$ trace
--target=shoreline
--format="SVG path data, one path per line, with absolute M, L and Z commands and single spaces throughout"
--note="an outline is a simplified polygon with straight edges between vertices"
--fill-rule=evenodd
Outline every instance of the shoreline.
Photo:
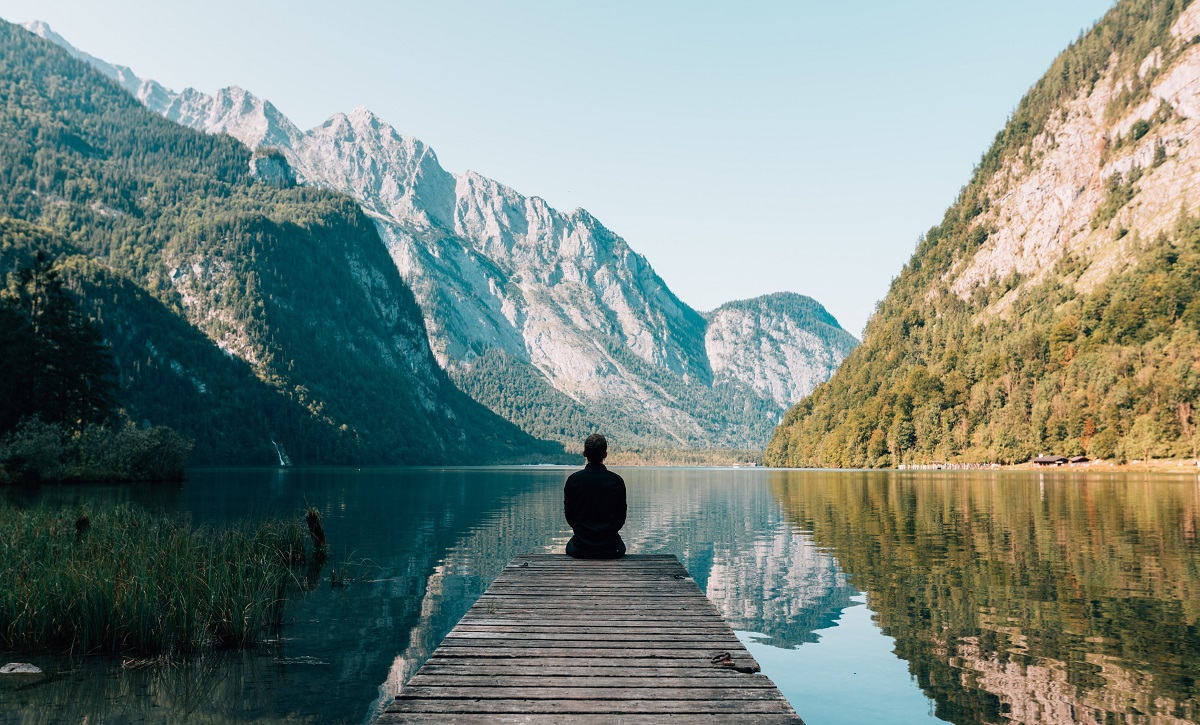
M 1079 463 L 1070 463 L 1045 465 L 1028 462 L 1013 464 L 987 463 L 947 463 L 903 464 L 897 467 L 877 470 L 918 471 L 1007 471 L 1114 472 L 1132 473 L 1147 472 L 1172 473 L 1196 473 L 1200 476 L 1200 459 L 1189 458 L 1187 459 L 1151 459 L 1147 461 L 1138 460 L 1123 462 L 1102 459 Z

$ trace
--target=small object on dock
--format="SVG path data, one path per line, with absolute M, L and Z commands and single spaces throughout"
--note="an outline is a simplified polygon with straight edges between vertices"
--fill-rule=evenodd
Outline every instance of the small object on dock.
M 511 562 L 401 691 L 375 725 L 406 723 L 649 723 L 664 719 L 684 723 L 738 723 L 803 725 L 801 719 L 730 629 L 674 556 L 630 555 L 618 560 L 578 560 L 562 555 L 525 555 Z

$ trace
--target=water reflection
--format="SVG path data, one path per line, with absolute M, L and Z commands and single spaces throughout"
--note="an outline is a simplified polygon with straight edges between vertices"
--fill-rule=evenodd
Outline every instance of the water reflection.
M 629 487 L 629 515 L 625 530 L 630 553 L 675 553 L 733 628 L 761 633 L 759 640 L 782 648 L 816 640 L 815 630 L 830 626 L 854 594 L 832 559 L 786 521 L 761 476 L 722 471 L 668 469 L 621 469 Z M 375 707 L 382 708 L 425 661 L 449 631 L 514 555 L 531 552 L 561 552 L 570 536 L 562 517 L 562 472 L 547 484 L 519 493 L 450 546 L 427 580 L 420 622 L 413 631 L 408 647 L 397 657 L 381 690 Z
M 267 652 L 206 659 L 173 667 L 126 671 L 109 660 L 66 661 L 50 657 L 24 657 L 56 675 L 47 683 L 21 691 L 0 691 L 0 722 L 66 721 L 181 722 L 312 719 L 323 722 L 368 722 L 416 670 L 514 554 L 561 550 L 570 534 L 561 515 L 564 469 L 492 469 L 331 469 L 200 472 L 179 488 L 75 487 L 3 492 L 18 504 L 39 502 L 84 507 L 125 500 L 190 516 L 197 523 L 229 521 L 270 514 L 296 515 L 307 504 L 320 508 L 331 545 L 331 558 L 317 587 L 288 601 L 284 639 Z M 625 469 L 630 501 L 627 542 L 633 552 L 678 554 L 696 580 L 736 629 L 761 633 L 761 639 L 781 648 L 814 641 L 816 630 L 835 622 L 854 594 L 832 559 L 784 517 L 763 472 L 683 469 Z M 329 567 L 348 567 L 355 579 L 346 590 L 329 588 Z
M 866 473 L 799 472 L 775 475 L 770 486 L 789 518 L 831 551 L 855 587 L 865 591 L 882 631 L 896 640 L 896 653 L 907 661 L 921 688 L 935 700 L 937 717 L 956 723 L 1035 722 L 1073 723 L 1146 722 L 1193 723 L 1200 714 L 1197 685 L 1200 674 L 1200 572 L 1200 491 L 1194 478 L 1078 475 Z
M 320 722 L 324 719 L 313 715 L 298 718 L 281 714 L 278 707 L 277 692 L 280 687 L 297 687 L 312 680 L 312 673 L 303 671 L 298 663 L 254 654 L 218 654 L 191 661 L 185 666 L 149 666 L 128 670 L 110 658 L 56 658 L 41 662 L 51 679 L 45 684 L 14 690 L 0 691 L 0 722 L 39 725 L 54 723 L 121 722 L 172 723 L 224 723 L 233 719 L 263 723 L 281 722 Z M 307 668 L 320 670 L 322 662 L 304 663 Z
M 956 723 L 1035 722 L 1193 722 L 1198 714 L 1196 677 L 1200 676 L 1200 492 L 1194 479 L 1011 474 L 739 471 L 691 469 L 623 469 L 631 496 L 626 538 L 632 552 L 676 554 L 726 619 L 762 652 L 760 660 L 809 722 L 865 722 L 888 716 L 921 723 L 929 695 L 940 718 Z M 19 505 L 43 502 L 85 507 L 126 500 L 187 515 L 199 524 L 320 508 L 331 543 L 331 559 L 310 590 L 288 601 L 284 637 L 268 650 L 130 671 L 109 660 L 22 656 L 54 674 L 49 682 L 21 690 L 0 690 L 0 722 L 187 722 L 270 721 L 367 722 L 422 663 L 514 554 L 561 550 L 569 534 L 560 512 L 564 469 L 333 469 L 201 472 L 180 488 L 76 487 L 0 492 Z M 344 590 L 329 587 L 329 567 L 347 570 L 355 580 Z

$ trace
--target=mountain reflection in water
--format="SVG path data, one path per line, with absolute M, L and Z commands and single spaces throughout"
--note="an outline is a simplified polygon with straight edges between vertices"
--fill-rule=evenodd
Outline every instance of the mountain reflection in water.
M 18 691 L 0 689 L 0 722 L 189 722 L 270 721 L 369 722 L 422 663 L 512 557 L 519 553 L 561 551 L 569 535 L 562 513 L 562 486 L 568 469 L 540 468 L 211 470 L 195 472 L 184 487 L 46 487 L 36 490 L 0 490 L 12 503 L 97 507 L 124 500 L 185 515 L 196 523 L 220 523 L 269 514 L 297 515 L 306 505 L 320 508 L 331 546 L 331 561 L 308 592 L 295 591 L 285 607 L 286 624 L 281 639 L 268 652 L 212 655 L 163 667 L 124 670 L 110 658 L 60 658 L 41 655 L 0 655 L 37 664 L 53 675 L 47 683 Z M 815 640 L 815 630 L 832 625 L 853 596 L 834 560 L 785 519 L 762 470 L 620 469 L 629 484 L 629 517 L 624 533 L 632 553 L 675 553 L 734 628 L 761 633 L 771 645 L 787 648 Z M 333 590 L 329 584 L 329 567 L 344 567 L 354 579 L 349 588 Z
M 1016 473 L 795 472 L 774 474 L 770 486 L 789 518 L 831 552 L 853 586 L 866 592 L 877 621 L 925 692 L 936 700 L 936 716 L 957 724 L 1005 722 L 1084 723 L 1186 723 L 1200 716 L 1197 681 L 1200 676 L 1200 554 L 1200 484 L 1195 477 Z
M 815 630 L 831 626 L 856 592 L 846 585 L 833 560 L 782 517 L 779 507 L 760 477 L 725 470 L 646 469 L 621 470 L 629 487 L 629 517 L 624 531 L 630 553 L 671 553 L 677 555 L 704 592 L 734 629 L 763 633 L 761 641 L 781 648 L 816 640 Z M 552 485 L 522 492 L 459 539 L 444 555 L 427 580 L 421 620 L 411 635 L 409 645 L 396 660 L 381 690 L 380 708 L 421 665 L 514 555 L 531 552 L 561 552 L 570 534 L 562 519 L 561 472 Z
M 1195 478 L 1012 473 L 800 471 L 620 468 L 628 483 L 630 508 L 625 534 L 631 552 L 676 554 L 732 627 L 752 635 L 763 664 L 810 725 L 880 721 L 929 722 L 928 702 L 939 718 L 956 723 L 1175 723 L 1196 721 L 1200 656 L 1200 543 L 1197 538 L 1200 492 Z M 197 523 L 220 523 L 269 514 L 298 515 L 306 505 L 320 508 L 331 543 L 331 560 L 308 591 L 294 590 L 285 608 L 286 625 L 278 642 L 262 652 L 216 653 L 170 665 L 122 670 L 119 659 L 0 654 L 2 661 L 31 661 L 51 673 L 49 682 L 19 690 L 0 688 L 0 723 L 99 722 L 369 722 L 422 663 L 514 554 L 561 550 L 569 534 L 560 510 L 565 468 L 315 469 L 197 471 L 183 487 L 54 487 L 0 490 L 15 505 L 103 506 L 120 500 L 175 512 Z M 330 566 L 354 577 L 348 589 L 330 588 Z

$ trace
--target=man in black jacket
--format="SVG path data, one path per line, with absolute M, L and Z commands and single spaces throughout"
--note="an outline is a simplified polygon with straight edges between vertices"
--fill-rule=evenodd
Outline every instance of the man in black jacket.
M 584 454 L 588 462 L 585 468 L 568 477 L 564 490 L 564 508 L 567 521 L 575 533 L 566 546 L 566 553 L 575 558 L 598 559 L 615 559 L 624 555 L 626 548 L 618 532 L 625 522 L 627 509 L 625 484 L 620 476 L 608 470 L 602 463 L 607 455 L 607 441 L 603 435 L 597 433 L 589 436 L 584 443 Z

